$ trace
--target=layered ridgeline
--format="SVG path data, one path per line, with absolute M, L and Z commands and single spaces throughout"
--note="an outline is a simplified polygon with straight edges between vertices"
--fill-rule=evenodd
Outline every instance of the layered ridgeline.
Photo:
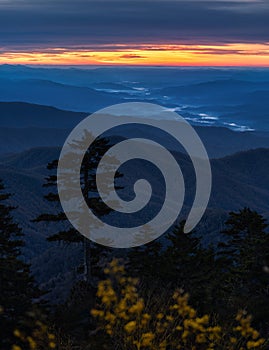
M 20 152 L 35 147 L 62 146 L 71 129 L 76 126 L 79 122 L 89 115 L 89 113 L 67 111 L 52 107 L 21 102 L 0 102 L 0 154 L 4 154 Z M 194 127 L 204 143 L 210 157 L 215 158 L 224 156 L 244 150 L 259 148 L 263 147 L 265 148 L 269 147 L 269 132 L 253 131 L 236 132 L 228 128 L 215 126 L 205 127 L 196 125 Z M 170 140 L 166 140 L 162 135 L 155 131 L 154 137 L 157 139 L 161 138 L 163 143 L 168 149 L 178 149 Z M 134 131 L 129 129 L 125 129 L 113 136 L 122 136 L 129 137 Z M 146 136 L 144 129 L 137 126 L 135 131 L 139 137 Z M 175 129 L 180 124 L 176 121 L 172 121 L 175 125 Z
M 47 164 L 59 156 L 60 148 L 36 148 L 15 155 L 1 156 L 0 161 L 0 175 L 9 191 L 15 194 L 10 200 L 12 205 L 18 206 L 14 214 L 25 234 L 26 245 L 23 250 L 26 260 L 31 260 L 33 270 L 39 282 L 47 289 L 53 289 L 53 299 L 57 300 L 65 297 L 72 283 L 77 277 L 76 270 L 83 258 L 80 244 L 70 245 L 64 245 L 57 243 L 50 243 L 46 241 L 47 237 L 63 228 L 60 224 L 35 223 L 31 221 L 41 214 L 54 212 L 54 206 L 42 197 L 48 192 L 42 186 L 45 182 L 44 178 L 50 173 L 46 168 Z M 216 244 L 221 238 L 220 232 L 230 210 L 236 211 L 244 207 L 250 207 L 269 218 L 268 204 L 269 198 L 268 182 L 269 178 L 269 149 L 255 149 L 211 161 L 213 176 L 213 189 L 208 209 L 202 221 L 197 227 L 196 232 L 203 237 L 203 242 Z M 132 196 L 132 185 L 139 176 L 150 179 L 152 186 L 156 190 L 150 207 L 153 212 L 158 206 L 162 196 L 161 180 L 150 166 L 143 166 L 143 174 L 139 173 L 135 162 L 131 162 L 128 166 L 123 169 L 128 175 L 120 180 L 126 196 Z M 181 166 L 186 183 L 187 193 L 182 218 L 188 211 L 192 203 L 194 191 L 194 180 L 193 167 L 189 158 L 181 153 L 173 153 Z M 109 218 L 112 223 L 120 219 L 111 213 Z M 152 213 L 145 211 L 143 214 L 146 221 Z

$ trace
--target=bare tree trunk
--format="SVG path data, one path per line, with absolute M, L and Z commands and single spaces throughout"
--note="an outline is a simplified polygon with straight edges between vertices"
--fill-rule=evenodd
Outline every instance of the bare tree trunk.
M 88 284 L 92 284 L 93 281 L 92 280 L 91 261 L 91 242 L 85 237 L 83 242 L 84 258 L 84 281 L 88 283 Z
M 84 261 L 84 281 L 89 284 L 92 284 L 92 280 L 91 261 L 91 242 L 85 236 L 83 241 Z M 84 189 L 83 191 L 84 197 L 88 205 L 89 193 L 89 179 L 88 168 L 87 164 L 89 163 L 88 155 L 86 152 L 85 157 L 85 163 L 86 165 L 83 170 Z

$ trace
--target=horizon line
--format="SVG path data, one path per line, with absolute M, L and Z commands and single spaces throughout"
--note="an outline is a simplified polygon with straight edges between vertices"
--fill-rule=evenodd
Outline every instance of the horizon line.
M 172 65 L 160 64 L 156 65 L 148 64 L 54 64 L 50 63 L 46 64 L 41 64 L 35 63 L 37 64 L 29 63 L 22 64 L 20 63 L 16 64 L 6 63 L 0 63 L 0 67 L 6 66 L 13 67 L 28 67 L 32 68 L 41 67 L 70 67 L 81 68 L 90 67 L 88 68 L 95 67 L 109 67 L 118 68 L 125 67 L 148 68 L 233 68 L 237 69 L 242 68 L 256 68 L 269 69 L 269 64 L 267 65 L 211 65 L 182 65 L 178 64 Z

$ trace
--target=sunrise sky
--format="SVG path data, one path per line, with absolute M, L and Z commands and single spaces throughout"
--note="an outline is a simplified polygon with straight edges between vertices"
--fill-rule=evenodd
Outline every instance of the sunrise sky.
M 0 64 L 83 65 L 158 65 L 181 66 L 269 66 L 269 0 L 263 0 L 108 0 L 16 0 L 12 1 L 0 0 Z

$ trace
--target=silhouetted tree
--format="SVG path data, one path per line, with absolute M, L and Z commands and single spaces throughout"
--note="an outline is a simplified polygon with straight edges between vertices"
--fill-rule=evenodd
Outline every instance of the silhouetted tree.
M 269 292 L 269 277 L 265 270 L 269 260 L 269 236 L 266 232 L 267 225 L 265 219 L 255 211 L 253 211 L 248 208 L 245 208 L 237 213 L 231 212 L 226 223 L 227 229 L 223 232 L 227 239 L 226 242 L 219 245 L 218 263 L 221 268 L 221 273 L 223 282 L 222 285 L 224 291 L 224 295 L 227 305 L 231 305 L 236 310 L 239 306 L 246 308 L 256 317 L 257 322 L 265 324 L 265 320 L 269 320 L 269 306 L 268 302 Z
M 22 240 L 22 231 L 18 224 L 14 222 L 11 213 L 14 208 L 6 203 L 11 194 L 5 193 L 2 181 L 0 181 L 0 309 L 0 349 L 8 349 L 12 342 L 12 336 L 15 325 L 18 325 L 23 319 L 32 306 L 34 298 L 39 297 L 39 290 L 35 285 L 33 277 L 30 274 L 29 265 L 22 261 L 21 256 L 21 248 L 24 244 Z
M 43 186 L 50 189 L 49 193 L 45 195 L 45 199 L 54 204 L 54 212 L 42 214 L 33 221 L 38 222 L 43 221 L 53 223 L 58 223 L 64 228 L 57 233 L 47 237 L 48 241 L 54 242 L 52 241 L 64 242 L 68 244 L 73 243 L 79 243 L 83 244 L 84 256 L 83 268 L 84 280 L 89 283 L 92 283 L 92 278 L 97 272 L 96 265 L 100 258 L 110 252 L 109 249 L 92 242 L 78 232 L 74 227 L 70 225 L 66 216 L 59 204 L 60 200 L 57 190 L 57 174 L 58 160 L 55 160 L 48 164 L 47 169 L 53 173 L 45 178 L 46 182 Z M 92 145 L 86 152 L 81 167 L 81 187 L 84 198 L 89 207 L 96 216 L 104 216 L 110 213 L 111 209 L 103 202 L 98 193 L 96 182 L 96 170 L 100 160 L 111 146 L 108 138 L 97 138 Z M 75 142 L 72 146 L 75 152 L 76 150 L 81 148 L 81 142 Z M 118 173 L 116 173 L 116 178 L 122 176 Z M 74 162 L 76 162 L 76 158 L 74 155 Z M 87 137 L 87 130 L 84 137 Z M 78 164 L 74 164 L 74 166 L 78 166 Z
M 188 234 L 184 234 L 184 221 L 183 221 L 169 233 L 166 236 L 140 247 L 131 249 L 128 255 L 128 262 L 127 264 L 128 274 L 139 277 L 147 288 L 155 287 L 159 290 L 161 286 L 167 289 L 182 288 L 191 294 L 192 302 L 199 306 L 200 310 L 209 309 L 213 308 L 215 297 L 215 280 L 216 274 L 214 249 L 202 247 L 200 238 L 192 232 Z

